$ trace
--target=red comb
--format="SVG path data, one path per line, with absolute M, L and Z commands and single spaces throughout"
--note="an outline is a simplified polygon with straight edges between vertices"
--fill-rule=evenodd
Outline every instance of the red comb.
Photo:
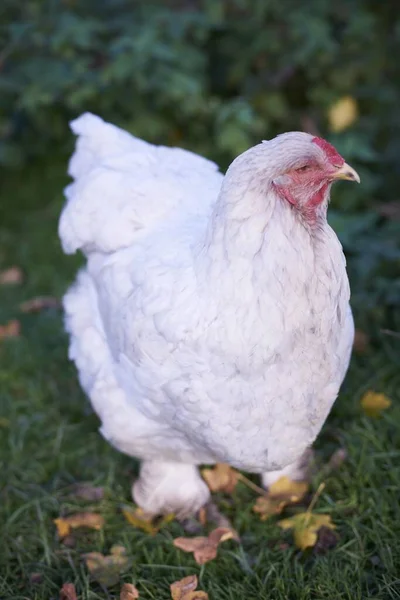
M 322 138 L 318 137 L 313 137 L 312 142 L 318 145 L 324 152 L 328 159 L 333 165 L 338 166 L 342 166 L 345 161 L 332 145 L 328 142 Z

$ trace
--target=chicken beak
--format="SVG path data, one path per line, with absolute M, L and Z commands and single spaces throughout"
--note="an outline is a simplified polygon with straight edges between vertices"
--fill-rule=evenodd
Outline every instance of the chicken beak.
M 351 166 L 346 163 L 344 163 L 341 167 L 337 169 L 333 175 L 333 180 L 345 180 L 354 181 L 360 184 L 360 178 L 358 174 Z

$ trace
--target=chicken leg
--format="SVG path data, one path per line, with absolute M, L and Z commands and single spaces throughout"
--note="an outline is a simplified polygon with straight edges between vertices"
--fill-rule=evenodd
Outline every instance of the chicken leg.
M 309 478 L 312 467 L 313 456 L 313 452 L 311 448 L 308 448 L 296 461 L 279 470 L 264 472 L 261 476 L 262 484 L 264 488 L 268 489 L 269 486 L 283 476 L 285 476 L 294 481 L 308 480 Z
M 196 466 L 177 462 L 143 461 L 141 465 L 140 476 L 132 486 L 132 495 L 135 502 L 149 515 L 156 515 L 174 513 L 177 518 L 181 519 L 194 514 L 209 501 L 210 495 L 209 489 L 201 477 Z

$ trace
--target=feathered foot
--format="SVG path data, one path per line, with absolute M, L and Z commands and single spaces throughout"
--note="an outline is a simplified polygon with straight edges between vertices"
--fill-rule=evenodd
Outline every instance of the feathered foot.
M 187 464 L 156 461 L 143 461 L 141 466 L 139 479 L 133 484 L 132 495 L 135 502 L 149 515 L 173 514 L 180 519 L 193 515 L 208 502 L 210 495 L 209 489 L 201 477 L 196 466 Z
M 312 449 L 308 448 L 298 460 L 280 470 L 264 472 L 261 476 L 263 487 L 267 488 L 281 477 L 285 476 L 294 481 L 310 480 L 313 463 L 314 454 Z

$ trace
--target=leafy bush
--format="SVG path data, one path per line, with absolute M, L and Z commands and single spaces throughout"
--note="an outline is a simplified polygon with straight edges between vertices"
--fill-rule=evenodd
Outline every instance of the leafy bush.
M 292 128 L 316 131 L 329 138 L 360 172 L 363 186 L 342 186 L 333 206 L 342 212 L 332 214 L 347 249 L 359 256 L 357 274 L 369 280 L 386 262 L 391 272 L 399 260 L 398 245 L 387 245 L 386 232 L 376 236 L 374 250 L 368 242 L 371 230 L 381 227 L 379 218 L 363 220 L 354 234 L 354 216 L 345 214 L 368 209 L 378 201 L 396 199 L 399 180 L 400 128 L 400 78 L 397 66 L 400 49 L 400 25 L 396 1 L 378 3 L 371 0 L 310 0 L 307 5 L 296 0 L 178 0 L 167 2 L 123 0 L 24 0 L 1 0 L 2 48 L 0 55 L 0 164 L 19 165 L 33 156 L 56 151 L 73 142 L 67 126 L 68 120 L 88 109 L 150 141 L 185 146 L 215 159 L 224 167 L 237 154 L 261 139 Z M 350 96 L 356 104 L 358 116 L 344 131 L 334 132 L 328 111 L 339 99 Z M 400 301 L 399 288 L 384 293 L 384 302 Z

